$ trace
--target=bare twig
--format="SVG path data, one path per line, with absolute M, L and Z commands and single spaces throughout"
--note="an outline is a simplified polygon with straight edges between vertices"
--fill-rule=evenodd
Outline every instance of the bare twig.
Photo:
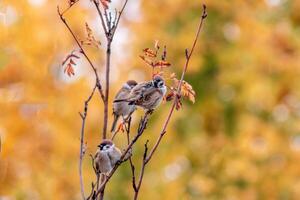
M 181 88 L 182 83 L 190 61 L 190 59 L 193 53 L 198 40 L 199 35 L 202 28 L 204 19 L 207 17 L 206 7 L 207 6 L 203 5 L 203 10 L 198 27 L 194 41 L 190 52 L 186 54 L 186 61 L 177 89 L 177 93 L 180 94 Z M 161 131 L 160 135 L 150 153 L 146 159 L 146 163 L 148 163 L 157 149 L 162 139 L 166 132 L 167 127 L 170 121 L 172 115 L 174 111 L 176 105 L 179 99 L 178 98 L 177 94 L 173 101 L 173 103 L 166 120 Z
M 103 138 L 104 140 L 107 136 L 107 132 L 108 116 L 108 111 L 109 93 L 109 88 L 110 70 L 110 66 L 111 48 L 111 40 L 108 40 L 106 52 L 106 81 L 105 94 L 105 98 L 106 96 L 104 103 L 104 116 L 103 133 Z
M 106 78 L 105 92 L 104 107 L 103 128 L 102 133 L 102 137 L 103 139 L 107 138 L 107 133 L 108 113 L 109 92 L 110 77 L 110 73 L 111 55 L 111 44 L 113 40 L 115 32 L 118 26 L 120 19 L 121 16 L 127 4 L 128 0 L 125 0 L 125 3 L 124 3 L 117 19 L 117 22 L 112 22 L 112 18 L 108 16 L 108 13 L 106 9 L 104 11 L 104 17 L 100 9 L 99 2 L 95 0 L 93 0 L 93 2 L 96 8 L 101 21 L 101 25 L 104 31 L 107 40 L 106 55 L 106 74 L 105 78 Z M 111 24 L 116 24 L 112 27 Z
M 77 3 L 80 1 L 78 0 L 74 1 L 73 0 L 72 4 L 69 4 L 69 8 L 68 6 L 61 14 L 63 15 L 71 8 Z
M 137 190 L 136 185 L 135 171 L 135 167 L 133 162 L 131 156 L 129 158 L 130 168 L 131 166 L 132 178 L 132 185 L 135 192 Z M 126 127 L 125 125 L 127 137 L 127 142 L 129 146 L 130 142 L 130 128 L 131 122 L 131 118 L 130 116 L 128 123 L 128 127 L 126 129 Z
M 103 29 L 106 36 L 107 38 L 108 32 L 107 27 L 106 27 L 102 12 L 101 12 L 99 4 L 97 1 L 98 0 L 93 0 L 95 6 L 99 15 Z
M 137 200 L 138 198 L 139 191 L 141 186 L 146 165 L 147 165 L 156 151 L 162 139 L 166 132 L 166 130 L 177 103 L 179 100 L 179 98 L 176 94 L 176 97 L 174 98 L 172 106 L 167 117 L 160 134 L 158 138 L 149 155 L 147 155 L 148 150 L 148 146 L 147 145 L 148 141 L 146 142 L 145 147 L 142 165 L 138 184 L 137 185 L 134 181 L 135 186 L 134 187 L 135 194 L 134 196 L 134 200 Z M 198 40 L 199 34 L 201 30 L 203 23 L 204 19 L 207 17 L 206 8 L 206 7 L 207 6 L 203 5 L 203 10 L 202 14 L 196 34 L 190 53 L 186 50 L 186 61 L 181 77 L 180 81 L 177 88 L 177 93 L 180 94 L 181 88 L 182 83 L 186 72 L 192 55 Z
M 145 171 L 146 163 L 147 165 L 146 161 L 148 150 L 148 144 L 149 140 L 147 140 L 144 146 L 145 147 L 143 156 L 142 165 L 141 169 L 138 183 L 136 187 L 135 188 L 134 200 L 137 200 L 138 198 L 138 196 L 141 186 Z
M 112 36 L 112 40 L 114 36 L 114 35 L 119 23 L 121 17 L 128 2 L 128 0 L 125 0 L 125 1 L 122 7 L 116 20 L 117 21 L 113 23 L 115 24 L 112 28 L 112 34 L 111 32 Z
M 82 165 L 83 157 L 85 152 L 84 147 L 84 135 L 86 119 L 88 111 L 88 105 L 94 94 L 97 86 L 95 83 L 95 86 L 92 91 L 90 95 L 87 99 L 84 104 L 84 110 L 83 114 L 81 113 L 79 113 L 82 120 L 81 134 L 80 137 L 80 146 L 79 163 L 79 170 L 80 180 L 81 194 L 83 199 L 85 199 L 84 189 L 83 180 L 82 169 Z
M 68 24 L 66 20 L 63 16 L 63 13 L 60 12 L 59 7 L 58 5 L 57 7 L 57 11 L 59 15 L 61 20 L 65 25 L 71 34 L 73 38 L 77 44 L 80 49 L 80 51 L 84 56 L 89 63 L 91 67 L 94 72 L 96 79 L 96 84 L 101 97 L 104 102 L 104 100 L 105 98 L 103 93 L 102 86 L 100 82 L 99 76 L 98 75 L 97 70 L 93 63 L 92 63 L 90 59 L 83 48 L 81 44 Z

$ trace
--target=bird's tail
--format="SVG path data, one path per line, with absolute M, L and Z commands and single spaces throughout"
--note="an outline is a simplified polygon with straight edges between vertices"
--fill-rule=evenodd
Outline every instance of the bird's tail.
M 126 99 L 117 99 L 113 101 L 114 103 L 121 102 L 128 102 L 128 100 Z
M 111 131 L 111 132 L 115 132 L 115 130 L 119 117 L 119 115 L 114 114 L 114 120 L 112 124 Z
M 113 103 L 124 102 L 128 102 L 128 105 L 134 105 L 135 104 L 135 100 L 127 99 L 118 99 L 113 101 L 115 102 Z

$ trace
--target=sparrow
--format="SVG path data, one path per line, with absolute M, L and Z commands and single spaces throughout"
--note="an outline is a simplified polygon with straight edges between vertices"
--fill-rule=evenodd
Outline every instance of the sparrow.
M 114 102 L 113 105 L 113 114 L 114 118 L 111 129 L 111 132 L 114 132 L 119 118 L 121 115 L 123 118 L 127 117 L 127 118 L 131 116 L 132 113 L 136 110 L 136 106 L 131 104 L 130 106 L 127 102 Z M 127 98 L 131 91 L 137 84 L 137 82 L 133 80 L 129 80 L 124 84 L 123 84 L 122 88 L 119 90 L 114 99 L 122 99 Z
M 122 161 L 120 160 L 122 155 L 121 150 L 115 146 L 115 144 L 109 139 L 104 139 L 99 145 L 94 157 L 94 161 L 96 172 L 100 174 L 101 173 L 109 173 L 118 162 L 122 162 L 127 160 L 131 155 L 131 149 L 129 150 Z
M 153 111 L 157 106 L 159 106 L 162 101 L 164 96 L 165 96 L 167 90 L 165 84 L 165 83 L 162 77 L 158 75 L 157 75 L 155 76 L 154 76 L 153 80 L 148 82 L 144 82 L 140 83 L 133 87 L 129 94 L 127 98 L 119 99 L 117 99 L 113 102 L 128 102 L 129 105 L 135 105 L 141 107 L 145 110 L 149 112 Z
M 120 150 L 120 149 L 117 148 L 111 140 L 105 139 L 98 145 L 98 148 L 94 157 L 95 168 L 98 174 L 99 173 L 107 173 L 111 171 L 115 165 L 120 159 L 122 154 Z

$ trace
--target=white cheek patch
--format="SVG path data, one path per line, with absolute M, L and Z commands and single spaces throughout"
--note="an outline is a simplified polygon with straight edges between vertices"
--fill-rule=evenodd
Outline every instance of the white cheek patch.
M 124 85 L 123 83 L 123 88 L 127 89 L 131 89 L 131 88 L 126 82 Z

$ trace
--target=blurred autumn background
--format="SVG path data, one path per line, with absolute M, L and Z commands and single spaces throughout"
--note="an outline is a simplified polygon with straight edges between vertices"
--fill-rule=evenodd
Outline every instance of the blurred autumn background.
M 143 48 L 152 47 L 156 39 L 168 47 L 168 59 L 172 64 L 170 70 L 179 74 L 185 61 L 184 49 L 190 46 L 194 36 L 203 3 L 207 5 L 208 16 L 187 73 L 186 79 L 196 90 L 196 104 L 185 101 L 182 109 L 175 113 L 162 144 L 147 168 L 139 199 L 226 199 L 230 200 L 247 199 L 300 199 L 300 65 L 300 0 L 221 1 L 169 0 L 129 0 L 113 44 L 112 54 L 111 99 L 123 82 L 130 78 L 142 81 L 150 78 L 151 70 L 139 57 Z M 0 0 L 0 134 L 2 143 L 0 157 L 0 200 L 43 199 L 80 199 L 78 168 L 81 120 L 78 114 L 83 108 L 83 103 L 90 92 L 95 80 L 86 60 L 82 57 L 74 68 L 75 75 L 68 78 L 61 63 L 67 54 L 77 48 L 69 33 L 59 19 L 56 10 L 57 5 L 66 6 L 67 0 Z M 102 78 L 104 70 L 104 52 L 105 42 L 99 19 L 90 0 L 81 0 L 65 16 L 79 38 L 85 38 L 85 21 L 92 28 L 95 35 L 102 43 L 101 49 L 86 47 Z M 102 119 L 102 107 L 99 96 L 91 101 L 86 130 L 87 153 L 84 159 L 84 179 L 86 190 L 90 191 L 90 182 L 95 179 L 88 153 L 94 153 L 99 142 Z M 121 166 L 106 190 L 107 199 L 132 199 L 130 167 L 127 163 Z M 143 152 L 143 144 L 148 138 L 152 146 L 171 104 L 165 103 L 159 107 L 150 120 L 149 126 L 134 150 L 134 161 L 138 165 Z M 117 143 L 122 147 L 125 136 L 120 133 Z M 122 1 L 113 0 L 112 7 L 120 8 Z M 134 114 L 134 125 L 138 122 L 142 112 Z

